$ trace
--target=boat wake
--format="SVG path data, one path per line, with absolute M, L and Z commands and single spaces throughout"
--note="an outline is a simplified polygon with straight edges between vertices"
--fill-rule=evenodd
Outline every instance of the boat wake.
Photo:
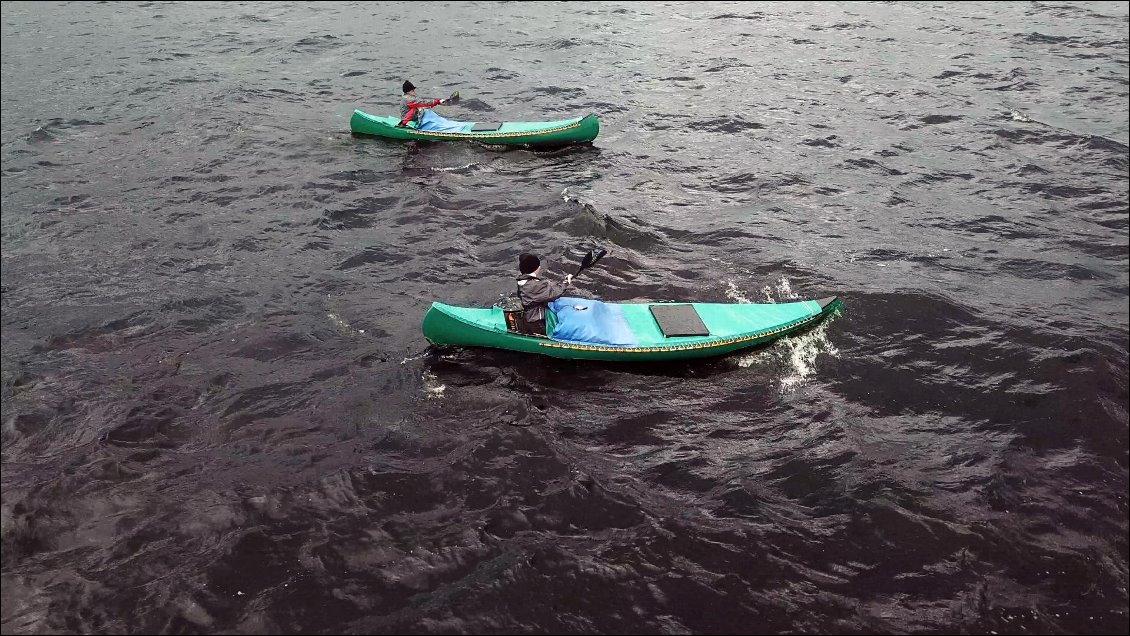
M 761 289 L 767 302 L 774 303 L 781 301 L 785 301 L 790 302 L 800 300 L 800 296 L 791 289 L 791 285 L 787 278 L 783 277 L 774 285 L 767 285 Z
M 475 172 L 475 168 L 481 167 L 485 169 L 485 166 L 477 162 L 470 162 L 464 165 L 449 167 L 434 167 L 431 169 L 435 172 L 450 173 L 468 173 Z
M 775 375 L 780 374 L 779 393 L 786 394 L 794 392 L 805 385 L 817 371 L 817 361 L 821 354 L 839 358 L 840 351 L 827 339 L 828 325 L 835 319 L 837 314 L 833 314 L 812 329 L 803 333 L 784 337 L 765 349 L 743 355 L 737 358 L 737 365 L 743 369 L 753 367 L 765 368 Z
M 403 358 L 399 364 L 404 365 L 409 362 L 421 359 L 425 357 L 430 353 L 426 348 L 425 350 L 417 354 L 410 355 Z
M 425 372 L 422 377 L 423 383 L 423 389 L 425 396 L 429 399 L 443 399 L 446 385 L 438 383 L 437 377 L 432 372 Z
M 764 297 L 764 302 L 768 303 L 789 302 L 794 302 L 802 298 L 791 289 L 791 285 L 787 278 L 781 277 L 777 283 L 766 285 L 760 290 Z M 738 285 L 734 280 L 727 279 L 725 283 L 726 287 L 724 293 L 726 297 L 736 302 L 750 304 L 755 303 Z
M 780 393 L 788 393 L 804 385 L 815 372 L 817 359 L 820 353 L 838 357 L 839 351 L 827 338 L 827 326 L 836 316 L 832 315 L 811 330 L 783 338 L 769 347 L 740 356 L 736 359 L 739 368 L 764 367 L 774 373 L 781 372 Z M 782 276 L 776 283 L 765 285 L 761 290 L 765 303 L 792 302 L 800 299 L 787 278 Z M 749 303 L 753 302 L 733 280 L 726 280 L 725 296 L 736 302 Z
M 359 330 L 355 329 L 347 322 L 338 315 L 332 311 L 327 313 L 327 317 L 331 323 L 341 335 L 346 336 L 361 334 L 364 334 L 364 330 Z
M 1029 123 L 1033 122 L 1033 120 L 1022 112 L 1015 110 L 1011 110 L 1009 114 L 1012 120 L 1020 122 Z

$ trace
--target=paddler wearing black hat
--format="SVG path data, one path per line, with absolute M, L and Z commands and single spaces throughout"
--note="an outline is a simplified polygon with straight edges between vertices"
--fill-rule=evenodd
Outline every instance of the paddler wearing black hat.
M 414 122 L 418 125 L 424 110 L 439 105 L 445 104 L 457 97 L 458 91 L 453 93 L 452 97 L 444 99 L 428 99 L 418 98 L 415 93 L 416 88 L 410 81 L 406 80 L 403 84 L 402 88 L 403 92 L 403 101 L 401 107 L 402 119 L 397 126 L 403 127 L 407 126 L 409 122 Z
M 542 269 L 539 257 L 529 253 L 522 253 L 519 257 L 519 270 L 521 275 L 517 278 L 518 296 L 524 309 L 523 316 L 529 328 L 541 334 L 545 333 L 545 319 L 548 303 L 564 295 L 568 289 L 572 287 L 572 275 L 566 275 L 562 284 L 540 278 Z

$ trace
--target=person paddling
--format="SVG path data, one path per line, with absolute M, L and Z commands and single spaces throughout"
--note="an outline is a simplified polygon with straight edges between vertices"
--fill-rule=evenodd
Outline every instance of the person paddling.
M 523 307 L 523 318 L 531 331 L 540 334 L 546 334 L 546 314 L 548 303 L 564 295 L 568 289 L 572 287 L 572 275 L 567 275 L 564 279 L 564 284 L 541 279 L 541 260 L 533 254 L 523 253 L 519 257 L 519 270 L 521 275 L 517 279 L 518 297 Z
M 401 106 L 401 110 L 402 118 L 398 125 L 400 127 L 405 127 L 411 122 L 419 125 L 425 109 L 429 109 L 435 106 L 447 103 L 448 99 L 421 99 L 416 96 L 415 87 L 411 82 L 406 80 L 403 85 L 404 100 Z

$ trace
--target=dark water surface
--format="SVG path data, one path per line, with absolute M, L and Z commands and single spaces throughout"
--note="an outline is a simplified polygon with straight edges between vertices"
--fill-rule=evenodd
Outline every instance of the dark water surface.
M 799 632 L 1124 633 L 1128 619 L 1128 13 L 1126 3 L 409 4 L 144 3 L 3 3 L 2 23 L 3 633 L 508 632 Z M 762 302 L 841 295 L 845 312 L 808 332 L 744 354 L 690 364 L 578 364 L 491 350 L 429 350 L 419 325 L 430 300 L 485 307 L 510 289 L 518 252 L 536 250 L 561 274 L 595 243 L 611 254 L 577 282 L 603 299 Z M 553 152 L 396 143 L 349 135 L 350 112 L 392 113 L 405 77 L 433 96 L 460 89 L 464 102 L 440 110 L 455 119 L 540 120 L 599 113 L 603 130 L 594 145 Z

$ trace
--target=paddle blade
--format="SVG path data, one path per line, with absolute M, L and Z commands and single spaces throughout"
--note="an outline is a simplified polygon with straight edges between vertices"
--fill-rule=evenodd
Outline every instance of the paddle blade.
M 607 250 L 600 248 L 596 248 L 587 253 L 583 259 L 577 271 L 578 274 L 585 269 L 593 265 L 607 254 Z
M 460 98 L 459 90 L 455 90 L 447 100 L 448 103 L 456 103 Z

